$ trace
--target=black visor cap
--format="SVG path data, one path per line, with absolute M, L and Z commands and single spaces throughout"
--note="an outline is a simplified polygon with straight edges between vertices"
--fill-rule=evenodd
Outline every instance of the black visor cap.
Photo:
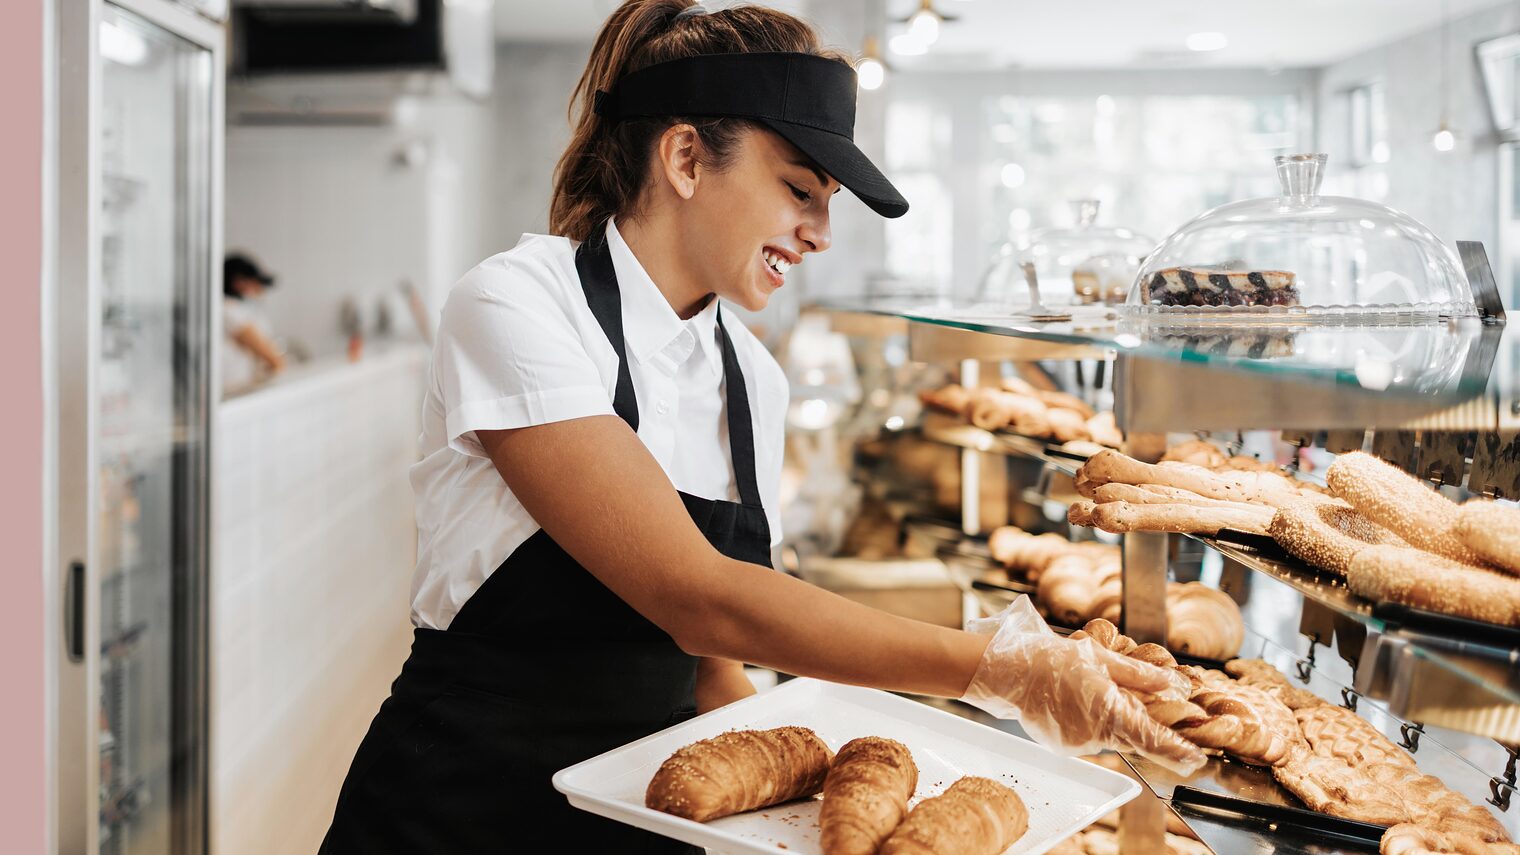
M 802 52 L 704 54 L 649 66 L 622 78 L 611 91 L 596 93 L 596 113 L 611 120 L 669 116 L 742 118 L 757 121 L 780 135 L 882 216 L 895 219 L 908 211 L 908 202 L 853 141 L 857 85 L 856 72 L 846 63 Z

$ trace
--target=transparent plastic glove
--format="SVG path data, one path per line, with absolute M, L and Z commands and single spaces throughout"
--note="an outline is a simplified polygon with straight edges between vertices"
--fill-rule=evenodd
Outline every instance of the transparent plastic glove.
M 1105 749 L 1129 750 L 1180 774 L 1189 776 L 1207 762 L 1202 750 L 1151 719 L 1136 693 L 1163 693 L 1171 682 L 1164 669 L 1109 651 L 1088 640 L 1075 641 L 1056 635 L 1038 614 L 1028 596 L 1021 596 L 998 616 L 968 622 L 968 631 L 993 637 L 962 700 L 1000 718 L 1016 718 L 1033 739 L 1050 749 L 1069 754 L 1089 754 Z

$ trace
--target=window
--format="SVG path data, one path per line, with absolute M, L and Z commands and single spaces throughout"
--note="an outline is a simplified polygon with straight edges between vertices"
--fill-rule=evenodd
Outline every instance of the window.
M 1159 241 L 1194 216 L 1225 202 L 1277 193 L 1271 156 L 1297 148 L 1302 120 L 1297 95 L 1197 96 L 1163 94 L 1066 96 L 951 94 L 932 99 L 922 96 L 889 104 L 887 148 L 888 172 L 914 204 L 907 216 L 887 226 L 888 271 L 898 276 L 936 276 L 955 298 L 972 298 L 979 277 L 1007 240 L 1017 242 L 1036 228 L 1074 225 L 1073 199 L 1099 199 L 1102 205 L 1098 224 L 1124 226 Z

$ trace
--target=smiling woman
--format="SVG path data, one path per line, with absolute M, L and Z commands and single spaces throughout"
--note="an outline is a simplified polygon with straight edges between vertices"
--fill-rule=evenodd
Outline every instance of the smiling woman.
M 852 142 L 857 78 L 843 57 L 824 51 L 807 23 L 764 7 L 737 6 L 708 14 L 686 0 L 628 0 L 604 24 L 573 99 L 579 110 L 575 135 L 556 172 L 550 236 L 526 234 L 515 248 L 484 261 L 453 288 L 442 311 L 423 409 L 422 459 L 412 469 L 419 537 L 411 616 L 417 627 L 412 652 L 353 761 L 322 852 L 689 852 L 690 847 L 572 809 L 550 784 L 556 771 L 752 693 L 740 662 L 831 680 L 1045 712 L 1070 725 L 1081 745 L 1155 744 L 1158 732 L 1142 710 L 1107 709 L 1121 694 L 1116 680 L 1156 691 L 1165 675 L 1128 666 L 1113 676 L 1077 642 L 986 638 L 881 613 L 772 570 L 787 394 L 785 373 L 753 335 L 723 315 L 722 301 L 761 309 L 803 257 L 830 248 L 829 204 L 842 185 L 883 216 L 901 216 L 908 204 Z

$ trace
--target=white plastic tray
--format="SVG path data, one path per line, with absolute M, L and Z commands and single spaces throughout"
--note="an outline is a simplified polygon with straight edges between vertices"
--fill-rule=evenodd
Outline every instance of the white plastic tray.
M 1005 855 L 1038 855 L 1141 793 L 1138 782 L 1082 760 L 1054 755 L 1034 743 L 905 698 L 879 691 L 805 679 L 798 679 L 557 772 L 552 782 L 575 807 L 644 829 L 724 853 L 788 851 L 802 855 L 821 853 L 818 842 L 819 798 L 786 804 L 701 824 L 643 807 L 646 786 L 661 763 L 679 748 L 726 731 L 797 725 L 811 728 L 835 751 L 852 738 L 875 735 L 895 739 L 908 746 L 921 773 L 914 801 L 938 794 L 963 775 L 979 775 L 1008 784 L 1017 791 L 1030 812 L 1030 829 Z

